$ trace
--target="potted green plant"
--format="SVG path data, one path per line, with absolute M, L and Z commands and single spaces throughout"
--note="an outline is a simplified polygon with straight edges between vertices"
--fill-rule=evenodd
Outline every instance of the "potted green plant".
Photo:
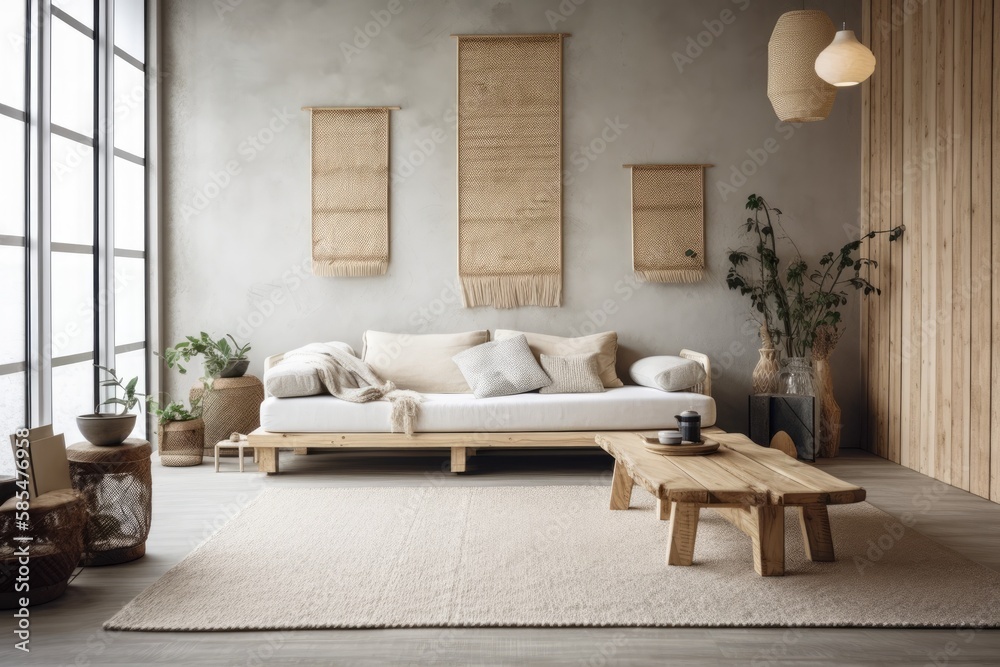
M 816 395 L 821 413 L 819 440 L 825 452 L 835 452 L 839 444 L 839 407 L 834 399 L 829 374 L 829 358 L 841 334 L 842 308 L 848 304 L 849 290 L 860 291 L 864 296 L 880 294 L 880 289 L 871 283 L 867 275 L 870 269 L 877 268 L 877 262 L 860 254 L 863 243 L 885 233 L 891 243 L 903 235 L 904 227 L 872 231 L 819 258 L 819 268 L 811 269 L 791 240 L 783 232 L 780 222 L 781 210 L 769 205 L 763 197 L 753 194 L 748 197 L 746 208 L 754 212 L 741 227 L 751 237 L 753 246 L 729 251 L 730 266 L 726 279 L 728 288 L 750 298 L 752 310 L 759 319 L 762 344 L 761 360 L 756 371 L 755 386 L 772 382 L 774 348 L 785 351 L 778 385 L 770 390 L 782 393 Z M 785 264 L 779 253 L 779 235 L 794 251 L 794 258 Z M 819 387 L 814 382 L 814 366 L 819 379 Z
M 203 460 L 204 423 L 201 417 L 201 401 L 194 400 L 189 409 L 180 401 L 172 401 L 163 406 L 153 399 L 149 399 L 149 410 L 158 420 L 158 447 L 161 466 L 178 467 L 200 465 Z
M 187 363 L 200 355 L 203 359 L 205 378 L 209 380 L 216 378 L 233 378 L 243 376 L 248 369 L 249 361 L 247 354 L 251 348 L 249 344 L 240 345 L 231 334 L 216 340 L 204 331 L 198 336 L 186 336 L 184 340 L 167 349 L 162 355 L 168 368 L 177 368 L 181 374 L 186 374 L 187 370 L 181 363 Z
M 109 377 L 99 384 L 103 387 L 114 387 L 114 395 L 96 406 L 93 414 L 79 415 L 76 419 L 78 428 L 85 439 L 92 444 L 100 446 L 112 446 L 121 444 L 134 429 L 136 414 L 130 413 L 136 406 L 140 406 L 140 398 L 145 395 L 137 391 L 138 378 L 134 377 L 125 383 L 117 375 L 115 369 L 94 364 Z M 108 405 L 121 406 L 121 412 L 105 413 L 100 412 L 101 407 Z M 119 388 L 122 392 L 122 397 L 117 396 Z
M 841 309 L 848 303 L 849 289 L 860 291 L 865 295 L 880 294 L 880 290 L 867 279 L 866 268 L 877 268 L 877 261 L 859 255 L 862 242 L 887 233 L 891 242 L 900 238 L 904 230 L 901 226 L 886 230 L 871 231 L 834 252 L 828 252 L 819 259 L 819 268 L 812 271 L 792 241 L 785 236 L 796 256 L 784 265 L 779 255 L 778 239 L 782 212 L 755 194 L 749 196 L 746 208 L 755 212 L 743 226 L 754 242 L 753 248 L 742 248 L 729 251 L 730 267 L 726 278 L 727 286 L 750 298 L 752 308 L 763 320 L 762 324 L 776 347 L 784 349 L 786 358 L 802 358 L 808 355 L 820 327 L 828 326 L 837 331 L 842 319 Z

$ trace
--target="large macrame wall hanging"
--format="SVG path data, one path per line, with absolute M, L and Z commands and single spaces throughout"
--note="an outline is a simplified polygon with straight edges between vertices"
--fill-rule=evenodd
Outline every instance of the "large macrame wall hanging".
M 640 280 L 651 282 L 694 282 L 700 280 L 704 273 L 705 234 L 704 229 L 704 169 L 710 165 L 674 165 L 644 164 L 625 166 L 631 170 L 633 269 Z
M 561 295 L 562 242 L 561 237 L 562 182 L 561 178 L 562 74 L 562 34 L 535 35 L 462 35 L 458 36 L 458 174 L 459 272 L 465 307 L 486 306 L 509 308 L 532 305 L 559 306 Z
M 388 213 L 389 191 L 389 111 L 400 107 L 363 107 L 359 108 L 307 107 L 311 114 L 312 220 L 312 273 L 321 276 L 354 277 L 386 274 L 389 258 L 389 222 Z

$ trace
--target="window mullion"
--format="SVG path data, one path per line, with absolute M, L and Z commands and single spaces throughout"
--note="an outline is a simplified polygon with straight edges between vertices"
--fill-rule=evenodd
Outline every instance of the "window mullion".
M 30 423 L 35 426 L 52 422 L 51 310 L 50 208 L 51 186 L 50 154 L 51 12 L 50 0 L 31 0 L 28 28 L 29 54 L 29 71 L 36 75 L 28 77 L 28 236 L 28 340 L 30 367 L 28 375 L 29 390 L 28 397 Z
M 114 217 L 113 176 L 113 123 L 110 115 L 113 108 L 113 14 L 111 0 L 99 0 L 95 34 L 96 57 L 95 62 L 95 171 L 95 256 L 96 280 L 95 357 L 104 365 L 112 367 L 116 366 L 115 345 Z M 102 389 L 100 399 L 106 398 Z

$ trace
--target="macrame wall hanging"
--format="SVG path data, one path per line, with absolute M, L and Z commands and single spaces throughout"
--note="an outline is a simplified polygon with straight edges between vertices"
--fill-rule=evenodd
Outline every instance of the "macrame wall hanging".
M 381 275 L 387 272 L 389 257 L 389 111 L 400 107 L 306 107 L 311 113 L 312 223 L 312 273 L 321 276 L 351 277 Z
M 465 307 L 490 306 L 501 308 L 560 305 L 562 262 L 561 216 L 562 208 L 562 34 L 534 35 L 459 35 L 458 42 L 458 180 L 459 272 Z
M 704 194 L 704 169 L 712 165 L 681 165 L 644 164 L 624 166 L 631 169 L 633 267 L 638 279 L 649 282 L 694 282 L 702 279 L 705 267 Z

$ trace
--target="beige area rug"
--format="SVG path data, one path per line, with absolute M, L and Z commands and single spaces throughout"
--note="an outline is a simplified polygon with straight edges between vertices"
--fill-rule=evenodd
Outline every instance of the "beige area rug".
M 299 489 L 267 489 L 239 515 L 125 607 L 104 628 L 122 630 L 237 630 L 457 626 L 1000 626 L 1000 574 L 979 565 L 909 529 L 869 504 L 834 507 L 830 511 L 838 563 L 813 563 L 805 559 L 793 511 L 788 514 L 786 577 L 761 578 L 753 572 L 748 538 L 714 513 L 703 512 L 693 567 L 667 567 L 664 563 L 668 523 L 655 520 L 653 499 L 637 488 L 630 511 L 608 511 L 608 488 L 592 486 L 547 487 Z

